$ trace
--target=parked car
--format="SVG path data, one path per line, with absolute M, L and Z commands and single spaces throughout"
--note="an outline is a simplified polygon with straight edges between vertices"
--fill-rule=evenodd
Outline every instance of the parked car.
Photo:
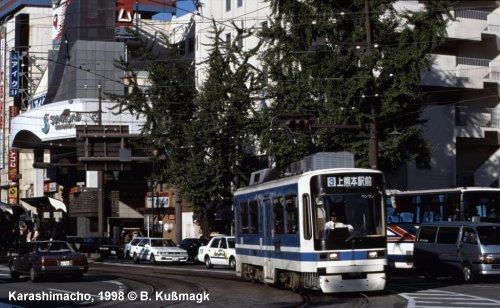
M 187 251 L 183 249 L 178 247 L 171 239 L 143 237 L 137 245 L 131 248 L 131 254 L 135 263 L 139 263 L 141 261 L 148 261 L 152 264 L 167 262 L 187 262 L 188 256 Z
M 124 257 L 125 259 L 129 259 L 133 257 L 132 256 L 131 251 L 133 247 L 137 246 L 137 245 L 142 239 L 142 237 L 136 237 L 132 239 L 132 240 L 125 244 L 123 249 L 124 251 Z
M 205 263 L 206 268 L 209 269 L 216 265 L 223 265 L 228 266 L 232 269 L 236 268 L 235 236 L 214 236 L 206 246 L 200 246 L 198 253 L 198 260 Z
M 197 257 L 198 257 L 198 250 L 200 246 L 202 246 L 207 245 L 208 241 L 207 239 L 199 238 L 184 238 L 178 245 L 179 248 L 185 249 L 188 253 L 188 259 L 189 261 L 198 262 L 203 262 L 203 260 L 199 261 Z
M 102 259 L 112 257 L 123 258 L 124 254 L 122 246 L 114 243 L 113 239 L 106 237 L 89 237 L 84 239 L 84 241 L 82 244 L 81 252 L 92 253 L 100 253 Z
M 465 282 L 472 282 L 476 276 L 483 275 L 500 275 L 500 269 L 498 265 L 500 262 L 500 224 L 495 223 L 473 222 L 454 222 L 444 222 L 426 223 L 421 225 L 418 231 L 414 247 L 414 258 L 413 263 L 417 271 L 424 274 L 426 280 L 433 280 L 439 276 L 453 276 L 458 277 Z
M 20 249 L 18 255 L 12 257 L 9 261 L 10 274 L 12 279 L 16 280 L 22 275 L 29 275 L 32 282 L 35 282 L 44 276 L 55 275 L 68 275 L 78 280 L 82 278 L 83 274 L 88 271 L 88 266 L 87 259 L 85 255 L 75 251 L 71 245 L 65 241 L 35 241 L 23 244 Z
M 68 236 L 67 235 L 66 240 L 74 249 L 76 251 L 80 252 L 81 250 L 82 244 L 84 243 L 84 239 L 82 237 L 74 236 Z

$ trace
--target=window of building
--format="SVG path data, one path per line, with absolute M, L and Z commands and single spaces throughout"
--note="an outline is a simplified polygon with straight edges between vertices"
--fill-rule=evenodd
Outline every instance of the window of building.
M 243 0 L 238 0 L 237 2 L 237 6 L 240 7 L 244 6 L 243 5 Z
M 226 45 L 229 50 L 231 46 L 231 35 L 232 34 L 228 33 L 226 35 Z
M 226 12 L 231 10 L 231 0 L 226 0 Z

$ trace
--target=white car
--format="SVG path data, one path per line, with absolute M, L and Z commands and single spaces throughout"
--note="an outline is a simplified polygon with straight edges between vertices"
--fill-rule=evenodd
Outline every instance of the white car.
M 211 268 L 215 265 L 223 265 L 228 266 L 232 269 L 236 268 L 235 236 L 214 236 L 206 246 L 201 246 L 198 251 L 198 259 L 200 262 L 204 262 L 207 269 Z
M 131 247 L 130 253 L 135 263 L 139 263 L 141 261 L 149 261 L 151 264 L 173 262 L 187 262 L 188 258 L 188 254 L 186 250 L 179 248 L 171 239 L 157 238 L 143 237 L 136 246 Z
M 124 245 L 124 257 L 125 259 L 129 259 L 132 258 L 131 249 L 134 247 L 139 243 L 142 238 L 143 237 L 135 237 L 129 242 Z

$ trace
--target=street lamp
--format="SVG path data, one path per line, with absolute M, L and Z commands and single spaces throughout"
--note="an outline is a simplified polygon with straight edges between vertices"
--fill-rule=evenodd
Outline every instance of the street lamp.
M 154 236 L 154 227 L 155 221 L 154 223 L 155 217 L 155 194 L 156 182 L 152 177 L 147 180 L 149 188 L 150 188 L 151 196 L 151 227 L 150 225 L 151 231 L 151 236 Z

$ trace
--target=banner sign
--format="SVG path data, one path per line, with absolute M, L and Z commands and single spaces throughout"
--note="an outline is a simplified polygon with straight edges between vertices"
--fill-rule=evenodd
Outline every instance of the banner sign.
M 9 93 L 11 97 L 18 97 L 19 95 L 19 61 L 20 55 L 18 51 L 11 51 L 10 72 L 10 78 L 9 89 L 10 89 Z

